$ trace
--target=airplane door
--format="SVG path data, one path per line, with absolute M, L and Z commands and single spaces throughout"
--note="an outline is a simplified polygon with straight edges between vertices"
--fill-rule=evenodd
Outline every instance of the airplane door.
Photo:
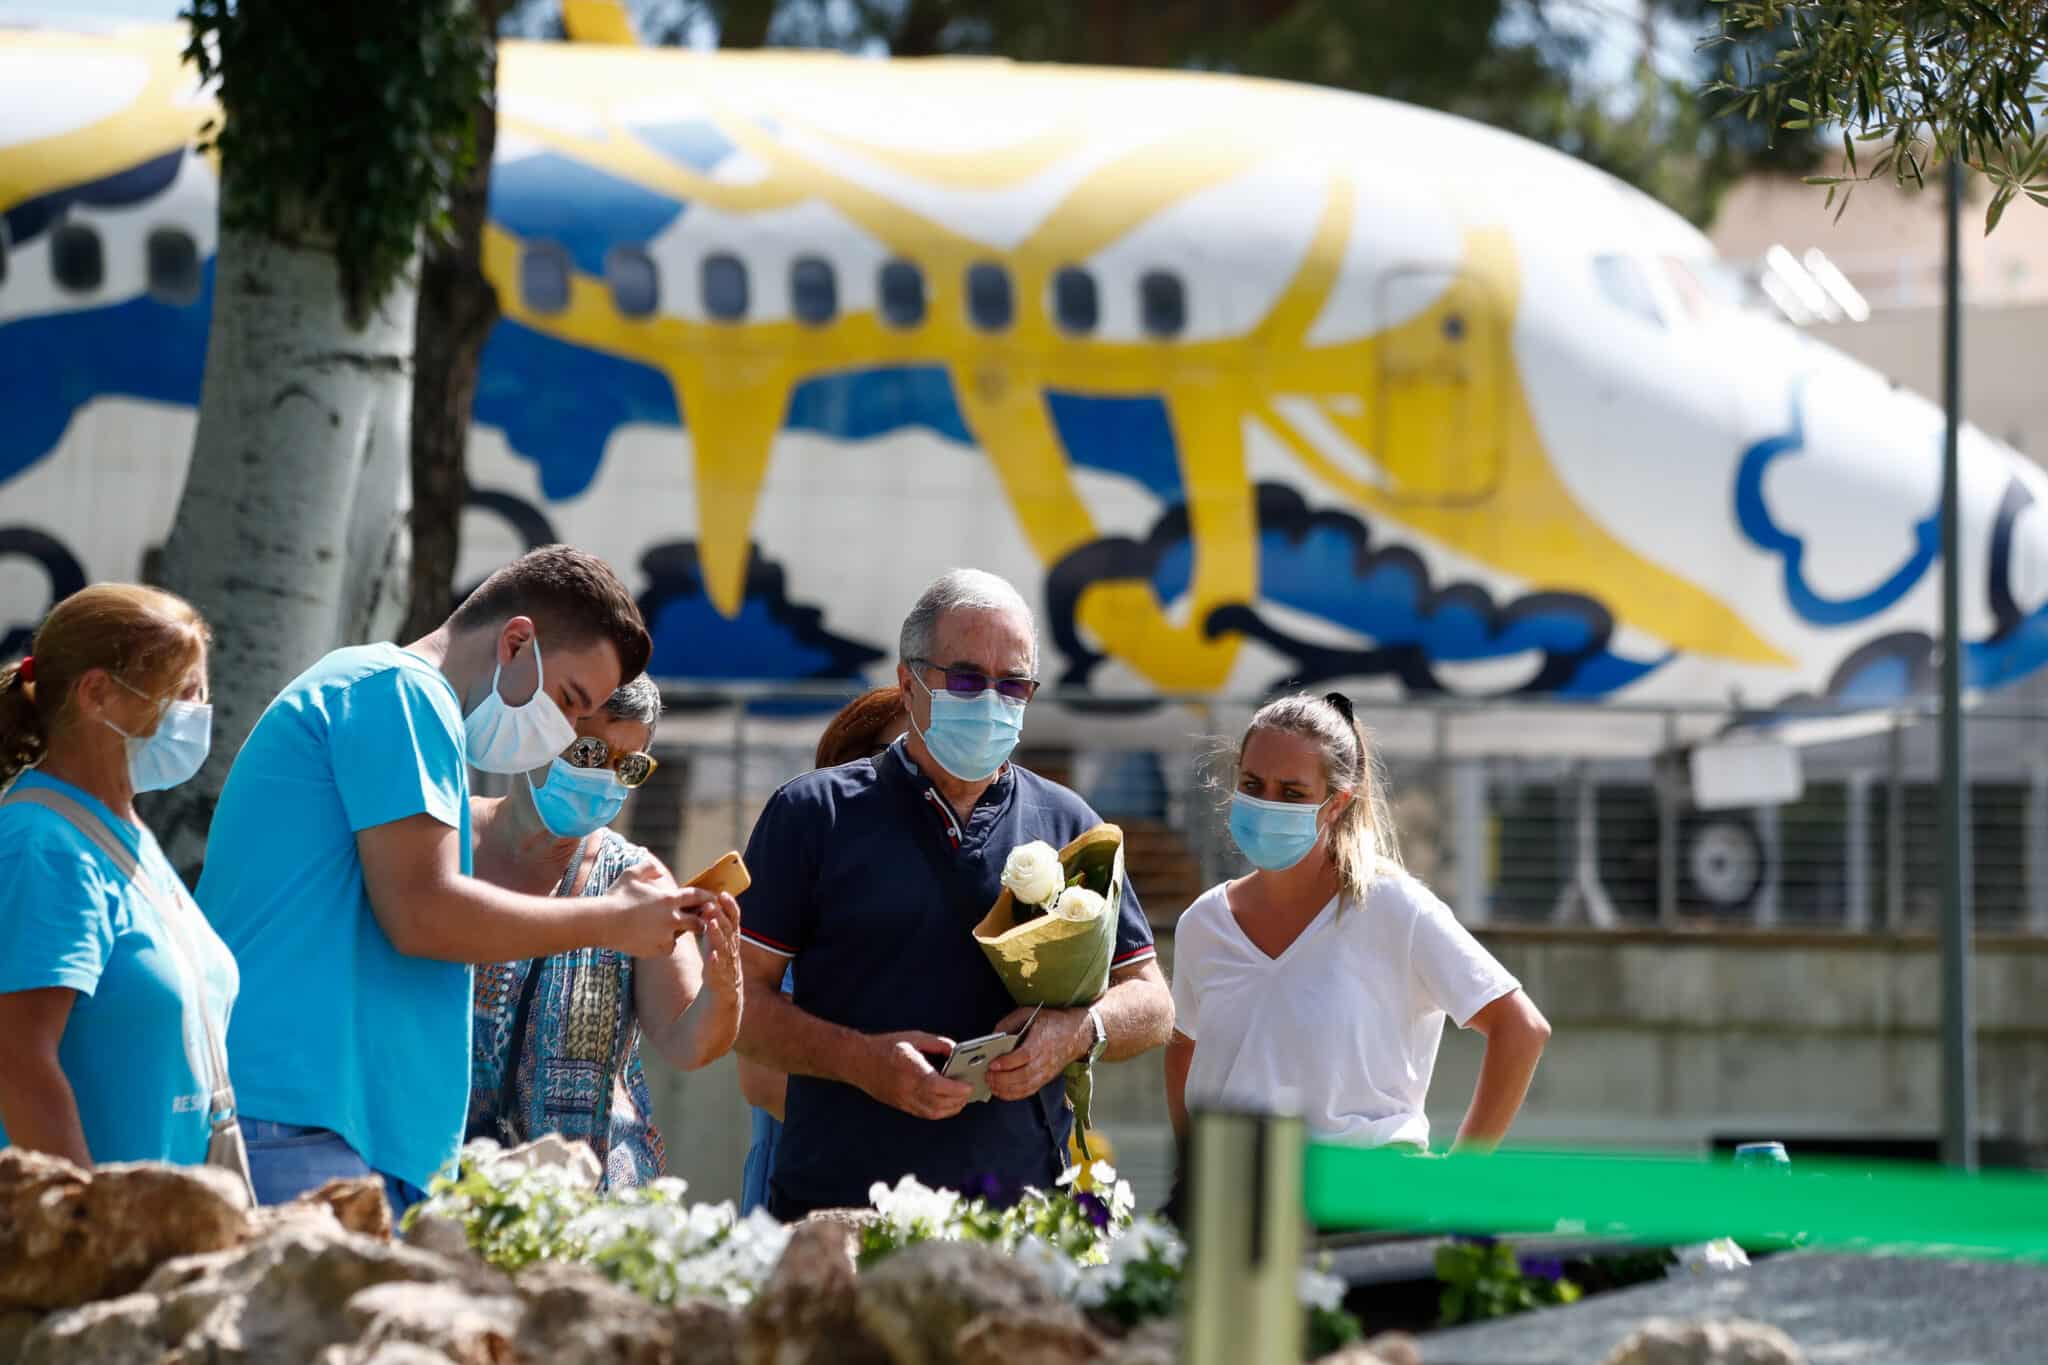
M 1400 500 L 1441 505 L 1481 502 L 1491 494 L 1500 478 L 1504 424 L 1502 413 L 1510 355 L 1505 313 L 1486 281 L 1455 270 L 1417 265 L 1384 273 L 1378 285 L 1380 316 L 1401 319 L 1380 335 L 1368 420 L 1374 457 L 1386 475 L 1390 494 Z

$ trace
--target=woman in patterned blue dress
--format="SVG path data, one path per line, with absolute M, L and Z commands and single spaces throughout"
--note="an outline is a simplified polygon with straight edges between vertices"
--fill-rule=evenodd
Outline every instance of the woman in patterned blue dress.
M 701 1068 L 731 1049 L 743 1006 L 738 954 L 738 908 L 730 896 L 721 896 L 701 936 L 684 935 L 669 957 L 634 959 L 609 949 L 584 949 L 545 958 L 477 968 L 468 1133 L 512 1144 L 553 1132 L 589 1144 L 603 1165 L 608 1189 L 643 1184 L 664 1173 L 665 1155 L 653 1117 L 640 1049 L 643 1036 L 660 1058 L 685 1071 Z M 661 708 L 658 689 L 644 674 L 619 689 L 599 712 L 577 726 L 578 737 L 542 774 L 528 774 L 507 797 L 473 800 L 474 874 L 509 888 L 539 894 L 600 895 L 649 855 L 606 827 L 656 765 L 647 752 Z

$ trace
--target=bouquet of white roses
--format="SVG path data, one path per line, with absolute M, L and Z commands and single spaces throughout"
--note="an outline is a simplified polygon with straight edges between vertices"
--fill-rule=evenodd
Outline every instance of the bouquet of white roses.
M 1056 851 L 1040 840 L 1013 849 L 1005 863 L 1002 895 L 973 932 L 1016 1004 L 1069 1008 L 1094 1003 L 1108 987 L 1124 879 L 1123 836 L 1119 827 L 1103 823 Z M 1084 1140 L 1090 1124 L 1092 1065 L 1084 1061 L 1068 1067 L 1065 1082 Z

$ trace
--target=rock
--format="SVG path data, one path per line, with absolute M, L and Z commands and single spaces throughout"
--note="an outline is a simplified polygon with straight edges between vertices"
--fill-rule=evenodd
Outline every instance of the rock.
M 515 1148 L 491 1151 L 476 1143 L 464 1150 L 476 1156 L 485 1169 L 495 1172 L 559 1168 L 569 1173 L 582 1188 L 595 1192 L 602 1183 L 603 1167 L 588 1144 L 551 1133 Z
M 843 1226 L 857 1234 L 867 1227 L 883 1221 L 879 1211 L 871 1207 L 849 1207 L 816 1210 L 800 1221 L 799 1226 L 811 1223 L 822 1223 Z
M 148 1294 L 136 1293 L 51 1314 L 23 1341 L 17 1365 L 158 1365 L 165 1352 L 165 1343 L 157 1331 L 158 1301 Z
M 15 1365 L 25 1340 L 40 1322 L 40 1315 L 24 1312 L 0 1313 L 0 1365 Z
M 260 1238 L 232 1251 L 178 1259 L 161 1266 L 138 1294 L 50 1315 L 26 1340 L 23 1359 L 38 1365 L 87 1360 L 97 1365 L 158 1365 L 165 1358 L 218 1365 L 317 1360 L 328 1347 L 352 1345 L 374 1321 L 350 1312 L 351 1300 L 373 1286 L 398 1282 L 447 1287 L 450 1292 L 482 1298 L 511 1295 L 508 1279 L 472 1263 L 453 1261 L 344 1230 L 328 1215 L 283 1221 Z
M 724 1341 L 723 1360 L 731 1361 L 738 1320 L 732 1312 L 714 1304 L 724 1315 L 722 1321 L 707 1314 L 698 1314 L 690 1325 L 696 1330 L 685 1354 L 677 1316 L 606 1280 L 587 1266 L 544 1262 L 521 1272 L 514 1287 L 526 1307 L 525 1324 L 518 1341 L 520 1359 L 553 1365 L 671 1365 L 674 1361 L 721 1360 L 718 1341 Z
M 88 1172 L 60 1158 L 16 1148 L 0 1149 L 0 1312 L 67 1308 L 130 1293 L 160 1264 L 174 1257 L 229 1248 L 243 1241 L 249 1230 L 246 1195 L 237 1180 L 219 1169 L 150 1163 L 104 1165 Z
M 947 1365 L 956 1360 L 955 1343 L 963 1329 L 983 1315 L 1064 1317 L 1080 1326 L 1080 1313 L 1059 1299 L 1031 1268 L 990 1248 L 972 1243 L 929 1241 L 897 1251 L 858 1278 L 856 1290 L 857 1319 L 884 1348 L 894 1365 Z
M 796 1225 L 777 1267 L 743 1317 L 741 1358 L 749 1365 L 823 1365 L 844 1360 L 850 1365 L 886 1362 L 891 1358 L 858 1320 L 854 1230 L 846 1221 L 815 1217 Z
M 458 1258 L 475 1259 L 462 1225 L 453 1219 L 441 1215 L 428 1213 L 422 1209 L 415 1213 L 403 1236 L 405 1244 L 430 1253 Z
M 1071 1312 L 1050 1313 L 987 1313 L 971 1321 L 957 1336 L 954 1350 L 960 1365 L 1094 1365 L 1106 1356 L 1108 1343 Z
M 375 1177 L 336 1178 L 284 1206 L 287 1212 L 302 1207 L 324 1208 L 333 1214 L 340 1226 L 352 1232 L 388 1241 L 393 1237 L 393 1222 L 382 1179 Z
M 345 1308 L 348 1331 L 358 1353 L 367 1355 L 387 1344 L 427 1347 L 459 1365 L 507 1365 L 518 1358 L 513 1344 L 525 1316 L 525 1305 L 513 1296 L 478 1296 L 451 1284 L 396 1281 L 372 1286 L 350 1297 Z
M 458 1365 L 451 1358 L 430 1348 L 403 1342 L 386 1342 L 366 1352 L 350 1347 L 333 1347 L 319 1357 L 316 1365 Z
M 1423 1365 L 1423 1356 L 1420 1344 L 1412 1335 L 1399 1332 L 1388 1332 L 1372 1338 L 1365 1343 L 1366 1349 L 1384 1365 Z
M 1423 1365 L 1419 1343 L 1406 1333 L 1389 1332 L 1361 1343 L 1355 1343 L 1321 1358 L 1315 1365 Z
M 1169 1318 L 1148 1322 L 1113 1346 L 1104 1365 L 1180 1365 L 1182 1337 L 1181 1325 L 1179 1319 Z
M 672 1330 L 677 1349 L 677 1365 L 740 1365 L 744 1358 L 743 1321 L 740 1314 L 722 1304 L 703 1300 L 691 1300 L 674 1306 Z
M 1770 1324 L 1740 1319 L 1686 1322 L 1652 1318 L 1607 1355 L 1602 1365 L 1806 1365 L 1807 1356 L 1793 1340 Z

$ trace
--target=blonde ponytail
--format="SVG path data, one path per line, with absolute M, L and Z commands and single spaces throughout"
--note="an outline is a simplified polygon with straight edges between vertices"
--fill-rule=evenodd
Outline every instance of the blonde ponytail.
M 1368 730 L 1359 722 L 1349 699 L 1339 692 L 1320 695 L 1301 693 L 1271 701 L 1254 715 L 1238 747 L 1239 762 L 1252 733 L 1270 729 L 1307 739 L 1318 746 L 1328 789 L 1349 792 L 1351 797 L 1329 830 L 1330 852 L 1344 897 L 1361 901 L 1378 877 L 1404 870 L 1384 776 Z

